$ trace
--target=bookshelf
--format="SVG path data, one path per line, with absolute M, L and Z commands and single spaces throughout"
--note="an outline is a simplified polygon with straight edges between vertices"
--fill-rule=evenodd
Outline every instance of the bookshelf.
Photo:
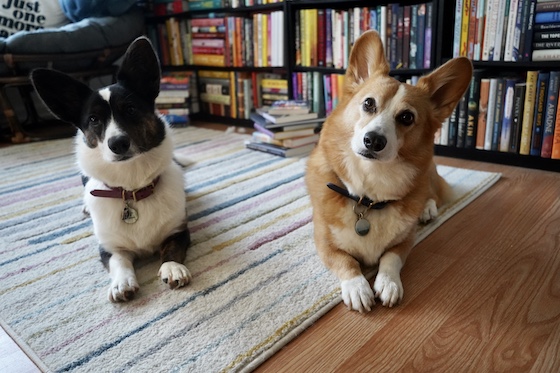
M 202 71 L 211 71 L 253 75 L 257 74 L 278 76 L 287 80 L 287 94 L 289 98 L 301 98 L 296 76 L 307 76 L 310 82 L 319 79 L 309 91 L 321 91 L 320 103 L 313 106 L 316 111 L 327 111 L 327 100 L 324 94 L 327 82 L 326 76 L 344 75 L 345 66 L 321 63 L 302 63 L 301 18 L 306 11 L 311 10 L 316 14 L 328 11 L 353 13 L 353 9 L 367 7 L 371 9 L 382 6 L 388 7 L 396 3 L 387 1 L 335 1 L 331 0 L 313 1 L 287 0 L 288 1 L 258 5 L 231 7 L 185 11 L 147 17 L 148 28 L 164 23 L 171 17 L 184 22 L 197 18 L 212 17 L 238 17 L 251 18 L 256 14 L 283 13 L 283 54 L 280 62 L 273 66 L 251 66 L 243 63 L 229 66 L 205 66 L 187 62 L 177 66 L 163 65 L 164 71 L 191 71 L 198 76 Z M 421 75 L 454 57 L 454 36 L 456 7 L 465 1 L 453 1 L 435 0 L 430 2 L 432 6 L 431 21 L 425 25 L 431 27 L 432 38 L 429 44 L 430 51 L 426 58 L 430 60 L 428 66 L 394 66 L 390 74 L 402 80 Z M 435 145 L 435 154 L 553 171 L 560 171 L 560 160 L 489 150 L 442 145 Z M 529 70 L 560 70 L 560 61 L 491 61 L 473 60 L 474 67 L 483 71 L 484 77 L 513 75 L 521 77 Z M 253 121 L 239 117 L 235 118 L 207 113 L 191 114 L 193 120 L 214 121 L 251 127 Z M 404 0 L 397 3 L 402 7 L 415 8 L 427 2 Z M 520 3 L 534 0 L 516 0 Z M 313 24 L 318 30 L 323 26 Z M 480 0 L 469 0 L 476 4 Z M 306 96 L 310 101 L 313 96 Z

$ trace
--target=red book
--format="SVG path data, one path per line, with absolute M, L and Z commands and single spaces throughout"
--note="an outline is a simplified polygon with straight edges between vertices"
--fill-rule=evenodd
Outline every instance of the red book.
M 324 9 L 318 9 L 317 28 L 317 65 L 322 67 L 327 65 L 326 64 L 326 13 Z

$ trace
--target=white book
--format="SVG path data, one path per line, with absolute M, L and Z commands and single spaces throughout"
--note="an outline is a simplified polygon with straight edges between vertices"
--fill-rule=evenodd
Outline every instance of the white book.
M 477 37 L 475 41 L 474 49 L 473 60 L 478 61 L 482 59 L 482 50 L 484 34 L 484 30 L 486 13 L 486 4 L 485 0 L 478 0 L 477 11 L 477 16 L 476 14 L 477 22 Z
M 449 124 L 450 118 L 448 117 L 442 124 L 440 138 L 440 145 L 448 146 L 449 128 Z
M 486 7 L 486 14 L 484 34 L 482 60 L 485 61 L 491 61 L 494 51 L 494 44 L 496 32 L 498 13 L 498 5 L 497 3 L 501 0 L 487 0 Z
M 492 145 L 493 127 L 494 120 L 496 99 L 498 82 L 498 78 L 491 78 L 490 80 L 489 93 L 489 97 L 487 115 L 487 124 L 485 132 L 484 150 L 491 150 Z
M 496 28 L 494 50 L 492 61 L 503 61 L 503 35 L 505 31 L 505 26 L 507 29 L 507 24 L 506 7 L 506 3 L 509 3 L 509 0 L 499 0 L 499 5 Z
M 380 35 L 384 48 L 384 50 L 388 50 L 387 35 L 387 7 L 388 6 L 384 5 L 380 7 Z
M 453 57 L 459 57 L 460 55 L 461 34 L 462 22 L 463 4 L 463 0 L 456 0 L 455 17 L 454 29 L 453 48 Z
M 510 5 L 508 18 L 507 25 L 506 42 L 504 48 L 504 56 L 503 60 L 507 62 L 512 61 L 516 24 L 518 11 L 519 1 L 517 0 L 510 0 Z

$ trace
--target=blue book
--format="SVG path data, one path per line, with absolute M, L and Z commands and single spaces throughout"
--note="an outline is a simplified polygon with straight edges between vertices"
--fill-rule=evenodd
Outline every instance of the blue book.
M 552 71 L 550 74 L 546 106 L 543 123 L 543 131 L 541 151 L 541 157 L 546 158 L 551 158 L 552 152 L 553 140 L 555 129 L 556 115 L 558 100 L 558 94 L 560 82 L 560 71 Z
M 537 12 L 535 15 L 535 23 L 539 24 L 542 23 L 550 23 L 559 22 L 560 20 L 560 11 L 553 11 L 549 12 Z
M 530 155 L 536 156 L 540 156 L 542 143 L 543 127 L 547 97 L 548 85 L 550 77 L 550 72 L 539 72 L 537 79 L 536 94 L 535 107 L 533 121 L 533 127 L 531 141 Z

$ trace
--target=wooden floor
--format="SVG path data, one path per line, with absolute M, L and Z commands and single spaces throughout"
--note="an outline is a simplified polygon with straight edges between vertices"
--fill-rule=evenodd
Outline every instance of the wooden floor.
M 402 272 L 405 295 L 402 304 L 391 310 L 378 305 L 367 315 L 348 311 L 341 303 L 258 368 L 257 372 L 547 372 L 560 372 L 560 173 L 555 173 L 438 157 L 437 162 L 441 164 L 503 173 L 502 179 L 488 191 L 440 227 L 413 250 Z M 0 333 L 0 372 L 34 372 L 39 371 L 1 330 Z

